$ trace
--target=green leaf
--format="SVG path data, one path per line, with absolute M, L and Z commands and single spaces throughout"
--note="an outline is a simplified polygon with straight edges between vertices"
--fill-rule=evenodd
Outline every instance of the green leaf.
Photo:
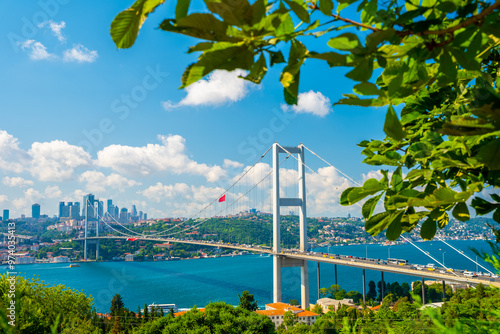
M 493 219 L 498 223 L 500 223 L 500 207 L 499 207 L 494 211 L 493 215 Z
M 391 221 L 386 231 L 386 236 L 388 240 L 393 240 L 393 241 L 398 239 L 402 232 L 401 219 L 404 213 L 404 211 L 400 211 L 396 214 L 391 215 Z
M 255 83 L 259 84 L 265 75 L 267 71 L 266 63 L 265 58 L 263 54 L 261 54 L 257 62 L 251 67 L 250 72 L 245 78 L 245 79 Z
M 391 222 L 390 217 L 391 213 L 389 212 L 382 212 L 371 217 L 371 218 L 366 221 L 365 225 L 365 229 L 370 235 L 374 236 L 378 235 L 381 231 L 385 230 L 387 227 Z
M 224 21 L 231 25 L 239 26 L 250 25 L 252 22 L 252 16 L 253 12 L 252 8 L 247 0 L 240 0 L 236 1 L 226 0 L 205 0 L 205 5 L 206 3 L 208 9 L 212 12 L 219 15 Z
M 358 94 L 362 95 L 366 95 L 370 96 L 371 95 L 378 95 L 381 93 L 380 92 L 376 85 L 373 84 L 368 82 L 363 82 L 354 86 L 353 91 Z
M 471 202 L 471 206 L 476 210 L 477 214 L 482 215 L 488 214 L 490 212 L 494 210 L 498 207 L 500 207 L 500 204 L 497 204 L 491 203 L 479 197 L 475 197 Z
M 481 162 L 485 164 L 489 169 L 494 170 L 500 170 L 500 138 L 498 138 L 481 147 L 476 157 Z
M 445 211 L 443 214 L 436 219 L 438 224 L 438 227 L 441 229 L 445 227 L 448 223 L 449 221 L 449 217 L 447 213 Z
M 312 58 L 324 60 L 327 62 L 330 67 L 337 66 L 346 66 L 347 62 L 346 55 L 344 55 L 334 52 L 318 53 L 314 52 L 310 52 L 307 56 L 308 58 Z
M 443 52 L 439 58 L 439 74 L 438 79 L 447 82 L 451 82 L 456 80 L 457 76 L 457 68 L 450 55 L 446 50 L 443 50 Z
M 400 192 L 403 187 L 403 182 L 402 171 L 401 167 L 398 167 L 394 172 L 391 178 L 391 187 L 395 190 Z
M 149 14 L 155 10 L 155 8 L 165 2 L 165 0 L 137 0 L 131 7 L 119 13 L 114 19 L 111 24 L 111 28 L 110 33 L 117 48 L 129 48 L 134 44 L 140 29 Z
M 175 13 L 175 17 L 177 20 L 182 18 L 186 17 L 188 12 L 191 0 L 178 0 L 176 6 Z
M 494 201 L 499 202 L 500 202 L 500 196 L 496 194 L 490 194 L 491 197 Z
M 437 229 L 436 223 L 433 219 L 429 218 L 427 218 L 422 225 L 420 233 L 421 237 L 425 240 L 432 240 L 436 233 Z
M 332 0 L 319 0 L 319 7 L 321 12 L 325 15 L 330 16 L 334 7 L 333 2 Z
M 380 195 L 372 197 L 365 202 L 362 207 L 362 212 L 363 216 L 365 219 L 369 219 L 372 215 L 375 208 L 378 202 L 383 194 L 380 194 Z
M 458 202 L 455 206 L 452 212 L 453 216 L 458 220 L 464 222 L 468 221 L 470 219 L 470 215 L 467 204 L 464 202 Z
M 404 138 L 405 134 L 402 126 L 392 106 L 390 104 L 387 112 L 383 130 L 386 134 L 388 136 L 396 140 L 400 141 Z
M 297 2 L 289 0 L 284 0 L 290 7 L 290 8 L 297 16 L 300 20 L 306 23 L 309 23 L 310 21 L 309 13 L 308 12 L 300 3 L 303 3 L 301 0 L 299 4 L 298 2 Z
M 220 41 L 235 42 L 242 40 L 233 36 L 229 36 L 228 34 L 231 30 L 227 24 L 215 18 L 212 14 L 202 13 L 194 13 L 178 20 L 172 20 L 168 19 L 163 21 L 160 25 L 159 28 L 165 31 L 178 33 L 197 38 L 213 41 L 222 42 Z
M 456 199 L 455 196 L 457 193 L 453 190 L 449 188 L 440 188 L 434 192 L 434 194 L 438 200 L 443 202 L 447 202 L 452 203 L 450 202 L 455 202 Z
M 354 69 L 347 73 L 345 76 L 353 80 L 362 82 L 367 81 L 371 78 L 373 70 L 373 62 L 371 58 L 364 58 L 360 63 L 356 65 Z
M 327 44 L 332 48 L 340 50 L 349 51 L 359 47 L 361 44 L 359 40 L 358 36 L 352 33 L 345 33 L 330 39 Z
M 457 8 L 454 2 L 452 1 L 447 1 L 443 2 L 440 2 L 437 6 L 436 8 L 444 12 L 451 13 L 453 13 Z
M 275 51 L 277 52 L 272 51 L 268 51 L 270 55 L 270 62 L 271 66 L 278 63 L 284 63 L 285 61 L 285 59 L 281 51 Z

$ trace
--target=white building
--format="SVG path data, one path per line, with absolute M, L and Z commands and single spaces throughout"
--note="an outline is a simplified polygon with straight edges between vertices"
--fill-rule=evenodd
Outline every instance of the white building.
M 126 254 L 125 257 L 125 261 L 134 261 L 134 254 Z
M 65 263 L 69 262 L 69 258 L 66 256 L 56 256 L 58 257 L 53 257 L 52 260 L 53 263 Z
M 21 257 L 16 257 L 16 264 L 33 264 L 35 262 L 35 258 L 33 257 L 28 256 L 25 256 Z
M 337 300 L 329 298 L 322 298 L 317 300 L 316 304 L 318 304 L 322 307 L 323 313 L 327 313 L 330 309 L 331 308 L 335 311 L 337 311 L 342 305 L 346 305 L 350 307 L 358 307 L 353 301 L 353 299 L 347 299 Z
M 266 304 L 266 310 L 257 310 L 256 313 L 268 316 L 272 320 L 276 328 L 283 323 L 283 319 L 285 312 L 290 311 L 294 313 L 297 317 L 299 322 L 311 325 L 315 323 L 317 318 L 319 315 L 316 313 L 299 308 L 285 303 L 280 302 L 276 303 Z

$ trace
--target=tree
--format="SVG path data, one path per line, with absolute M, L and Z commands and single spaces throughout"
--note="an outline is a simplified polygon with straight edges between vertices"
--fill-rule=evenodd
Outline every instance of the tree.
M 300 302 L 298 300 L 294 299 L 290 299 L 289 302 L 290 305 L 295 305 L 293 306 L 297 305 L 300 305 Z
M 243 291 L 242 296 L 238 295 L 239 299 L 239 307 L 240 307 L 249 311 L 254 311 L 258 309 L 258 307 L 257 303 L 254 298 L 254 295 L 250 294 L 248 290 L 244 290 L 246 291 Z
M 432 240 L 437 228 L 447 226 L 450 211 L 457 220 L 466 221 L 471 216 L 466 201 L 472 198 L 472 206 L 480 216 L 494 211 L 493 218 L 500 223 L 500 196 L 493 194 L 491 202 L 477 196 L 483 188 L 500 188 L 500 120 L 498 116 L 500 96 L 497 78 L 500 57 L 499 50 L 500 28 L 499 1 L 469 0 L 382 1 L 370 0 L 287 0 L 272 3 L 265 0 L 256 0 L 251 4 L 246 0 L 205 0 L 206 8 L 189 13 L 190 1 L 178 0 L 173 18 L 162 20 L 159 29 L 197 38 L 202 41 L 187 51 L 200 53 L 198 61 L 188 66 L 181 79 L 183 89 L 216 69 L 230 70 L 241 69 L 248 71 L 244 79 L 260 84 L 270 67 L 285 63 L 279 80 L 284 88 L 284 100 L 289 104 L 297 104 L 302 65 L 309 60 L 326 62 L 330 67 L 349 67 L 346 77 L 358 83 L 335 105 L 372 106 L 386 106 L 385 139 L 364 141 L 358 145 L 363 148 L 364 163 L 377 166 L 386 165 L 394 170 L 391 177 L 388 170 L 381 170 L 382 179 L 369 179 L 360 187 L 349 188 L 341 195 L 341 205 L 351 205 L 367 198 L 362 210 L 368 232 L 374 236 L 385 230 L 388 239 L 395 240 L 404 232 L 412 231 L 421 221 L 421 237 Z M 144 20 L 165 0 L 137 0 L 130 8 L 118 14 L 111 24 L 111 35 L 118 48 L 132 47 Z M 324 40 L 330 49 L 325 52 L 312 52 L 312 38 Z M 358 14 L 344 17 L 345 9 L 356 4 Z M 384 203 L 384 211 L 374 214 L 375 207 L 382 198 Z M 404 103 L 399 118 L 394 107 Z
M 110 314 L 113 316 L 121 315 L 123 313 L 124 305 L 122 298 L 120 294 L 115 294 L 112 299 L 111 302 L 110 310 Z
M 296 314 L 292 311 L 286 311 L 283 316 L 283 323 L 287 328 L 292 327 L 298 322 L 298 318 Z
M 377 296 L 376 285 L 374 281 L 372 280 L 370 280 L 368 286 L 368 290 L 367 295 L 366 295 L 368 299 L 375 300 Z

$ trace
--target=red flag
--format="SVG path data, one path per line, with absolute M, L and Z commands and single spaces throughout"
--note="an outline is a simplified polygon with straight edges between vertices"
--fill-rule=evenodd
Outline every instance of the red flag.
M 135 241 L 138 239 L 136 238 L 127 238 L 127 241 Z
M 219 198 L 218 202 L 224 202 L 226 199 L 226 195 L 224 194 L 223 196 Z

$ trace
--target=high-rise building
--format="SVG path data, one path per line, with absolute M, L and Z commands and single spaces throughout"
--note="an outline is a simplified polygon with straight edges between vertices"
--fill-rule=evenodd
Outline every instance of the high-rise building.
M 132 217 L 136 217 L 137 215 L 137 210 L 135 205 L 132 205 L 131 215 Z
M 108 199 L 107 202 L 107 209 L 106 211 L 110 218 L 115 218 L 115 206 L 113 204 L 112 199 Z
M 84 196 L 83 197 L 83 210 L 82 215 L 86 217 L 88 221 L 91 221 L 96 220 L 97 214 L 96 210 L 97 208 L 95 204 L 96 200 L 95 201 L 95 196 L 92 194 L 88 194 Z
M 8 209 L 4 209 L 3 212 L 3 218 L 4 222 L 5 220 L 9 220 L 9 211 Z
M 123 224 L 128 223 L 129 219 L 129 216 L 127 208 L 123 208 L 120 210 L 119 221 L 119 222 Z
M 143 215 L 143 219 L 146 220 L 147 220 L 147 213 L 144 213 Z
M 143 212 L 141 211 L 139 211 L 139 219 L 142 220 L 143 220 Z
M 114 208 L 114 217 L 115 219 L 119 219 L 119 208 L 120 207 L 116 206 Z
M 74 202 L 72 206 L 70 206 L 69 210 L 69 214 L 71 218 L 78 219 L 80 218 L 80 203 L 78 202 Z M 68 204 L 69 206 L 69 203 Z
M 98 215 L 101 220 L 103 217 L 104 212 L 103 201 L 96 200 L 96 201 L 98 204 Z
M 65 202 L 59 202 L 59 218 L 64 217 L 66 217 L 62 214 L 64 214 L 63 211 L 65 206 Z
M 32 205 L 32 217 L 36 219 L 40 218 L 40 211 L 41 209 L 39 204 L 37 203 L 36 203 Z

